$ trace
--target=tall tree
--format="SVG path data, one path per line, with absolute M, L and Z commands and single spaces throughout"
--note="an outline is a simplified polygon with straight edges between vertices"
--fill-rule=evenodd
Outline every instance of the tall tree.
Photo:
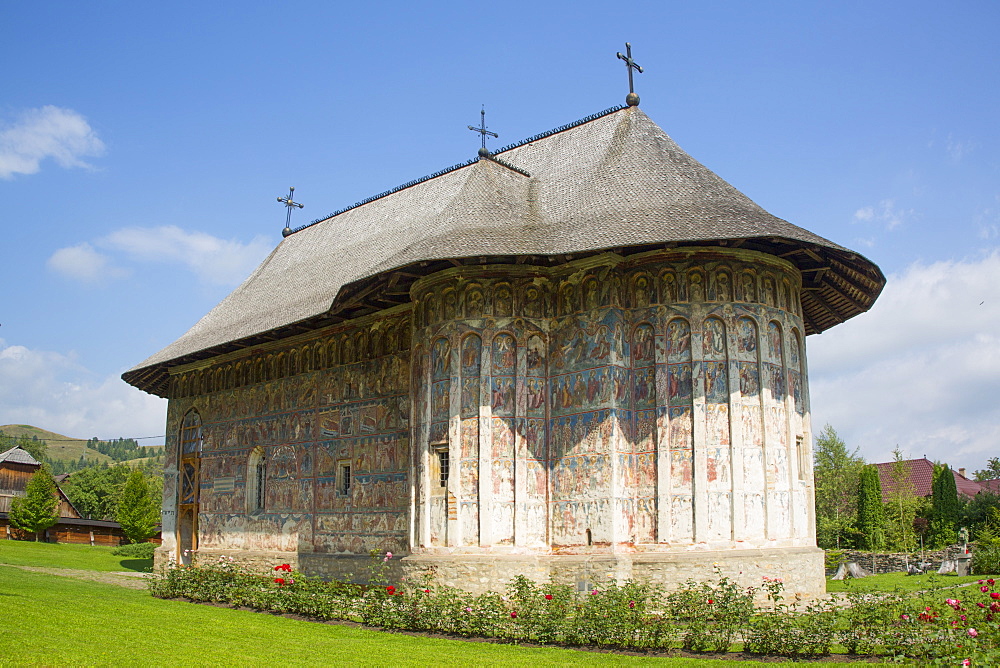
M 135 543 L 144 541 L 153 535 L 160 520 L 160 506 L 159 499 L 155 498 L 151 492 L 150 484 L 143 472 L 139 469 L 135 469 L 130 474 L 123 488 L 118 503 L 116 518 L 129 541 Z
M 59 517 L 57 489 L 53 478 L 47 466 L 43 465 L 29 480 L 25 489 L 25 497 L 16 497 L 12 500 L 8 518 L 11 524 L 18 528 L 35 534 L 35 541 L 39 541 L 39 534 L 58 522 Z
M 123 463 L 112 466 L 102 463 L 84 468 L 72 473 L 63 484 L 63 488 L 72 503 L 83 516 L 91 519 L 108 520 L 114 519 L 121 492 L 130 473 L 129 467 Z
M 958 519 L 960 507 L 954 475 L 947 464 L 940 466 L 935 465 L 932 487 L 932 504 L 929 530 L 928 535 L 929 544 L 933 547 L 944 547 L 955 542 L 956 538 L 956 523 Z
M 988 460 L 986 468 L 975 471 L 974 476 L 976 481 L 982 481 L 1000 479 L 1000 458 L 993 457 Z
M 871 464 L 862 468 L 858 492 L 857 519 L 860 548 L 871 550 L 883 550 L 886 544 L 885 527 L 885 514 L 879 477 L 877 468 Z
M 866 463 L 858 453 L 858 449 L 850 450 L 831 425 L 826 424 L 816 440 L 814 452 L 815 506 L 816 510 L 817 544 L 826 549 L 846 547 L 852 544 L 857 532 L 856 526 L 858 491 L 861 472 Z
M 911 477 L 911 470 L 907 465 L 899 448 L 893 450 L 894 460 L 890 473 L 892 488 L 888 494 L 885 506 L 887 519 L 887 547 L 892 550 L 903 551 L 915 549 L 919 538 L 914 523 L 918 515 L 925 509 L 921 499 L 917 496 Z

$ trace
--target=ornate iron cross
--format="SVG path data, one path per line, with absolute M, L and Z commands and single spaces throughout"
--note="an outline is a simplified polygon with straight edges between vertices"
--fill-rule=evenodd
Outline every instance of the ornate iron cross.
M 292 199 L 295 188 L 290 186 L 290 191 L 287 197 L 278 197 L 277 201 L 285 204 L 287 210 L 286 221 L 286 225 L 282 232 L 283 236 L 288 237 L 292 232 L 290 225 L 290 219 L 293 208 L 297 208 L 302 209 L 304 205 L 296 202 Z
M 481 110 L 481 124 L 478 128 L 470 125 L 466 127 L 471 130 L 481 134 L 482 146 L 479 153 L 483 155 L 484 153 L 488 154 L 486 147 L 486 136 L 488 135 L 498 139 L 499 134 L 487 130 L 487 126 L 485 124 L 485 111 L 483 107 Z
M 643 68 L 634 61 L 631 55 L 631 47 L 630 43 L 626 42 L 626 54 L 624 55 L 620 52 L 617 53 L 617 57 L 625 62 L 627 68 L 629 80 L 629 94 L 626 99 L 627 105 L 634 106 L 638 105 L 639 97 L 634 93 L 633 76 L 633 69 L 638 71 L 639 73 L 643 73 Z

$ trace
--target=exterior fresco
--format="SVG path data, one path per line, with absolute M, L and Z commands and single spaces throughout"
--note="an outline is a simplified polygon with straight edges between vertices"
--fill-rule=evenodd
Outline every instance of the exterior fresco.
M 193 409 L 201 416 L 204 438 L 199 474 L 198 551 L 231 550 L 366 557 L 371 550 L 389 550 L 398 555 L 664 553 L 681 550 L 812 546 L 809 406 L 798 292 L 802 279 L 789 262 L 751 251 L 716 249 L 664 250 L 627 258 L 608 253 L 548 269 L 532 266 L 455 267 L 415 281 L 409 304 L 195 368 L 181 368 L 172 380 L 168 425 L 168 471 L 164 507 L 164 537 L 177 524 L 177 448 L 181 420 Z M 260 445 L 266 465 L 264 508 L 253 510 L 248 494 L 250 452 Z

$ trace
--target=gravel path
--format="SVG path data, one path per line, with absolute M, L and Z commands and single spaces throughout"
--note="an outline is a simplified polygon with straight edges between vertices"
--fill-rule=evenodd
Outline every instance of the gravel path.
M 85 580 L 117 585 L 133 589 L 146 589 L 145 579 L 151 574 L 123 571 L 125 572 L 107 572 L 77 569 L 0 564 L 33 572 L 37 572 Z

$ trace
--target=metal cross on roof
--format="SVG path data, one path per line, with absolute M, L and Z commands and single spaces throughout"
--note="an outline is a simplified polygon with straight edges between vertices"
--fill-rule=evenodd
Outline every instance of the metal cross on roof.
M 290 219 L 293 208 L 297 208 L 302 209 L 304 205 L 293 201 L 292 197 L 295 189 L 294 187 L 290 187 L 289 193 L 287 197 L 278 197 L 277 201 L 285 204 L 287 210 L 286 221 L 286 225 L 282 232 L 283 236 L 286 237 L 292 233 L 292 229 L 290 227 Z
M 639 73 L 643 73 L 643 68 L 632 59 L 631 52 L 631 47 L 630 43 L 626 42 L 626 56 L 619 52 L 617 53 L 617 57 L 625 62 L 627 68 L 629 80 L 629 87 L 630 91 L 626 99 L 626 103 L 630 106 L 637 106 L 639 102 L 639 96 L 634 92 L 633 77 L 633 69 L 637 70 Z
M 479 152 L 479 155 L 485 157 L 489 155 L 489 153 L 486 147 L 486 136 L 488 135 L 498 139 L 499 134 L 487 130 L 487 126 L 485 124 L 485 111 L 483 107 L 481 110 L 481 124 L 478 128 L 470 125 L 466 127 L 471 130 L 480 133 L 482 140 L 482 146 Z

